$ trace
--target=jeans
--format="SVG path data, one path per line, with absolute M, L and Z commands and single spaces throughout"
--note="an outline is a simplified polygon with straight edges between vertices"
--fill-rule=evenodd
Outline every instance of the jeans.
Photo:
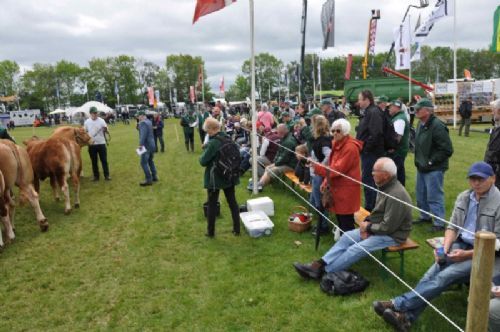
M 472 260 L 469 260 L 461 262 L 455 263 L 449 261 L 442 267 L 435 262 L 425 274 L 414 289 L 427 300 L 430 301 L 438 296 L 450 286 L 454 284 L 468 282 L 470 278 L 472 264 Z M 415 321 L 423 311 L 427 305 L 423 300 L 412 291 L 406 293 L 393 299 L 395 309 L 406 314 L 407 319 L 411 322 Z M 449 250 L 458 249 L 470 250 L 471 246 L 461 241 L 456 241 Z
M 372 174 L 373 167 L 375 163 L 378 158 L 374 154 L 362 152 L 361 156 L 362 172 L 362 183 L 371 187 L 375 187 L 375 183 Z M 377 195 L 375 191 L 364 186 L 365 209 L 371 212 L 375 206 L 376 196 Z
M 489 315 L 489 324 L 488 331 L 491 332 L 500 331 L 500 298 L 494 298 L 490 300 Z
M 344 270 L 348 268 L 362 258 L 366 257 L 368 254 L 359 247 L 363 247 L 366 251 L 371 252 L 395 245 L 398 243 L 391 237 L 386 235 L 372 235 L 362 241 L 359 229 L 354 229 L 343 234 L 339 240 L 335 244 L 322 258 L 326 264 L 325 271 L 329 273 Z M 358 245 L 352 242 L 354 241 L 358 243 Z
M 240 151 L 241 162 L 240 163 L 240 170 L 242 174 L 248 170 L 251 166 L 250 161 L 251 156 L 249 148 L 241 148 Z
M 163 136 L 163 134 L 160 135 L 154 134 L 155 146 L 155 152 L 158 152 L 158 140 L 160 144 L 161 152 L 164 152 L 165 148 Z
M 219 189 L 211 190 L 213 189 L 207 189 L 208 197 L 207 225 L 207 233 L 210 237 L 215 235 L 215 226 L 217 207 L 217 203 L 219 199 Z M 233 186 L 223 189 L 226 200 L 230 208 L 233 222 L 233 232 L 240 233 L 239 210 L 235 195 L 235 188 L 236 187 Z
M 394 162 L 397 168 L 397 178 L 400 183 L 404 186 L 405 186 L 405 158 L 407 157 L 403 157 L 398 155 L 391 155 L 391 158 Z
M 460 137 L 462 135 L 462 131 L 465 125 L 465 136 L 468 137 L 469 135 L 470 127 L 471 123 L 471 119 L 470 118 L 466 119 L 463 119 L 462 117 L 459 129 L 459 135 Z
M 324 178 L 318 175 L 313 175 L 311 181 L 312 186 L 312 190 L 310 196 L 310 203 L 319 211 L 324 215 L 326 215 L 326 212 L 322 205 L 320 188 Z M 319 230 L 322 231 L 328 231 L 329 229 L 328 221 L 320 214 L 318 212 Z
M 417 206 L 422 209 L 444 219 L 445 215 L 444 194 L 443 189 L 444 171 L 433 171 L 426 173 L 424 173 L 417 171 L 416 192 Z M 428 214 L 421 212 L 420 219 L 425 220 L 432 219 Z M 444 222 L 438 220 L 434 220 L 434 226 L 444 227 Z
M 98 159 L 100 159 L 102 165 L 104 176 L 105 178 L 109 177 L 109 170 L 107 160 L 107 149 L 105 144 L 99 144 L 95 145 L 89 145 L 89 153 L 91 161 L 94 178 L 98 179 L 99 177 Z
M 146 151 L 146 152 L 142 154 L 140 159 L 140 163 L 145 175 L 145 181 L 149 183 L 151 183 L 153 179 L 157 179 L 157 173 L 155 165 L 153 160 L 154 154 L 152 151 Z

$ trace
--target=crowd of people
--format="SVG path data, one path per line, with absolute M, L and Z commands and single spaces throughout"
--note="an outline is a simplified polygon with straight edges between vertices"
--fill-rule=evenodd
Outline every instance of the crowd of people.
M 500 192 L 498 188 L 500 175 L 500 99 L 493 103 L 494 128 L 491 133 L 484 160 L 471 164 L 467 176 L 469 188 L 457 196 L 450 223 L 445 221 L 444 176 L 454 151 L 447 126 L 434 115 L 434 105 L 429 99 L 421 98 L 414 104 L 414 115 L 419 121 L 415 129 L 416 205 L 421 211 L 418 220 L 412 220 L 412 200 L 406 188 L 405 160 L 410 147 L 410 132 L 413 128 L 410 114 L 400 100 L 389 101 L 384 97 L 375 98 L 369 89 L 359 93 L 360 118 L 355 137 L 351 135 L 351 126 L 344 113 L 338 110 L 328 101 L 323 101 L 320 107 L 306 111 L 303 104 L 294 109 L 285 104 L 274 108 L 262 103 L 257 114 L 259 179 L 257 185 L 260 189 L 285 172 L 293 171 L 304 181 L 310 181 L 312 188 L 310 202 L 320 213 L 318 227 L 312 232 L 329 233 L 329 223 L 322 215 L 326 210 L 335 215 L 342 236 L 321 258 L 308 264 L 294 263 L 294 269 L 305 279 L 320 279 L 327 274 L 344 270 L 371 252 L 404 243 L 409 237 L 413 224 L 427 222 L 432 225 L 428 232 L 444 232 L 444 244 L 434 252 L 435 261 L 416 286 L 419 295 L 412 291 L 385 301 L 375 301 L 373 307 L 376 313 L 398 330 L 407 331 L 427 306 L 427 302 L 437 297 L 451 285 L 466 282 L 470 278 L 475 232 L 481 230 L 493 232 L 500 240 Z M 240 182 L 225 182 L 210 171 L 217 160 L 217 152 L 222 143 L 218 135 L 239 143 L 241 154 L 241 175 L 250 168 L 250 120 L 236 115 L 228 115 L 219 104 L 209 112 L 200 112 L 197 117 L 192 113 L 194 126 L 199 126 L 201 140 L 205 149 L 200 158 L 201 165 L 205 167 L 205 187 L 208 192 L 208 219 L 207 236 L 215 237 L 215 214 L 219 190 L 224 191 L 232 213 L 234 235 L 240 235 L 234 186 Z M 500 291 L 495 291 L 491 302 L 490 329 L 495 332 L 500 326 Z M 356 230 L 354 226 L 354 215 L 361 207 L 361 190 L 364 191 L 364 208 L 371 213 Z M 494 283 L 500 284 L 500 261 L 496 258 Z M 309 180 L 303 174 L 308 172 Z M 248 189 L 254 189 L 251 182 Z M 325 196 L 331 200 L 325 202 Z

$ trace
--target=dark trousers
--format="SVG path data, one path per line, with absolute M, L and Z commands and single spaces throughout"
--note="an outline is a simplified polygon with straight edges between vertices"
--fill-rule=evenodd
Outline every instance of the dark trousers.
M 463 135 L 462 134 L 462 131 L 465 125 L 465 136 L 468 137 L 469 135 L 470 130 L 471 120 L 470 118 L 462 118 L 460 123 L 459 132 L 459 136 Z
M 164 152 L 165 148 L 164 140 L 163 138 L 163 134 L 160 135 L 154 134 L 155 146 L 156 152 L 158 152 L 158 142 L 159 140 L 161 151 L 162 152 Z
M 205 139 L 206 133 L 203 129 L 199 129 L 199 134 L 201 143 L 203 144 Z
M 392 155 L 391 158 L 394 162 L 397 168 L 397 178 L 400 183 L 404 186 L 405 186 L 405 157 L 400 156 L 396 155 Z
M 94 178 L 99 178 L 98 158 L 99 159 L 101 160 L 104 176 L 105 178 L 110 176 L 109 175 L 109 170 L 107 160 L 107 149 L 105 144 L 100 144 L 96 145 L 90 145 L 89 148 L 89 153 L 92 164 L 92 167 Z
M 344 232 L 346 232 L 354 229 L 355 228 L 354 223 L 355 223 L 353 214 L 344 215 L 336 214 L 336 218 L 340 229 Z
M 191 132 L 185 131 L 184 132 L 184 136 L 186 149 L 188 152 L 191 147 L 191 151 L 194 151 L 194 131 L 189 131 Z
M 211 190 L 213 189 L 207 189 L 208 197 L 207 225 L 207 233 L 210 237 L 215 235 L 215 225 L 217 208 L 217 204 L 219 197 L 219 189 Z M 233 232 L 238 233 L 240 232 L 239 210 L 235 195 L 235 188 L 236 187 L 233 186 L 223 189 L 226 200 L 230 208 L 233 222 Z
M 371 187 L 375 187 L 375 183 L 372 174 L 373 167 L 378 157 L 373 154 L 369 153 L 361 153 L 362 175 L 362 183 Z M 371 212 L 375 205 L 376 197 L 376 193 L 374 190 L 364 187 L 365 209 Z

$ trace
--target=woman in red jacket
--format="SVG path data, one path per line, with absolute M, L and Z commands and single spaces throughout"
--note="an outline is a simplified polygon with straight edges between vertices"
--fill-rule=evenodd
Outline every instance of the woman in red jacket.
M 330 185 L 333 201 L 331 205 L 330 212 L 335 213 L 340 229 L 344 232 L 354 229 L 354 213 L 360 209 L 361 197 L 361 185 L 360 154 L 363 143 L 357 140 L 349 135 L 351 128 L 350 123 L 344 119 L 338 119 L 332 124 L 331 128 L 333 137 L 332 148 L 328 165 L 331 170 L 327 170 L 323 165 L 318 164 L 314 164 L 314 170 L 316 174 L 325 177 L 322 185 L 322 189 L 326 188 L 327 181 L 330 180 Z M 354 182 L 350 178 L 357 180 L 358 182 Z M 329 175 L 329 180 L 326 176 Z

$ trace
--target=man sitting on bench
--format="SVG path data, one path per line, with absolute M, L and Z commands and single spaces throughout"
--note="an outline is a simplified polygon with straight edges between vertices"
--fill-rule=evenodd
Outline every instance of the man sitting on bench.
M 348 268 L 363 257 L 367 256 L 367 252 L 371 252 L 404 243 L 408 238 L 412 225 L 412 208 L 386 195 L 392 196 L 404 202 L 411 204 L 411 198 L 404 187 L 397 181 L 397 169 L 392 159 L 382 157 L 375 162 L 372 172 L 377 188 L 387 195 L 377 193 L 375 206 L 371 214 L 361 223 L 360 228 L 345 232 L 336 244 L 320 259 L 309 264 L 294 263 L 294 267 L 300 276 L 307 279 L 320 279 L 324 273 L 337 272 Z
M 492 232 L 500 239 L 500 192 L 495 186 L 495 175 L 491 166 L 484 162 L 477 162 L 470 167 L 468 177 L 470 189 L 463 192 L 457 197 L 451 219 L 451 223 L 445 232 L 443 247 L 436 249 L 434 254 L 435 262 L 425 274 L 415 288 L 416 292 L 429 301 L 437 297 L 451 285 L 468 282 L 470 277 L 474 247 L 475 232 L 481 230 Z M 383 317 L 385 321 L 392 325 L 399 331 L 406 331 L 410 329 L 411 325 L 423 311 L 427 304 L 412 290 L 389 301 L 377 301 L 372 304 L 377 314 Z M 497 254 L 496 265 L 500 258 Z

